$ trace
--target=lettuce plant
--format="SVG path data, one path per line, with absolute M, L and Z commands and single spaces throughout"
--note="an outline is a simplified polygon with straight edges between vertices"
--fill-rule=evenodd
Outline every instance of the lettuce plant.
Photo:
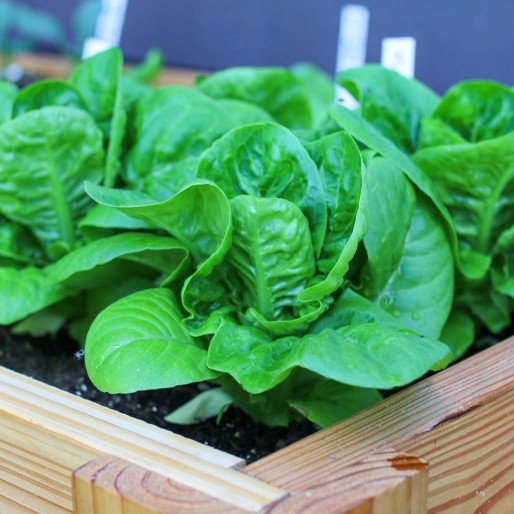
M 199 79 L 197 88 L 174 86 L 153 89 L 144 82 L 155 75 L 155 58 L 129 75 L 123 75 L 121 53 L 113 49 L 81 64 L 68 82 L 42 81 L 18 93 L 0 87 L 0 97 L 5 99 L 0 135 L 0 322 L 37 334 L 65 326 L 85 348 L 85 362 L 90 377 L 101 390 L 117 393 L 163 388 L 207 380 L 217 385 L 168 418 L 175 422 L 217 415 L 232 402 L 268 425 L 284 425 L 302 416 L 324 426 L 380 400 L 379 391 L 405 385 L 442 366 L 465 351 L 475 324 L 481 320 L 496 331 L 497 308 L 509 317 L 513 278 L 510 176 L 512 169 L 512 106 L 508 89 L 496 85 L 458 86 L 473 102 L 452 91 L 441 100 L 425 86 L 377 66 L 348 71 L 339 79 L 358 99 L 362 108 L 356 113 L 333 104 L 331 80 L 311 66 L 230 69 Z M 482 301 L 494 314 L 479 306 L 479 290 L 490 292 Z M 470 106 L 482 101 L 483 111 Z

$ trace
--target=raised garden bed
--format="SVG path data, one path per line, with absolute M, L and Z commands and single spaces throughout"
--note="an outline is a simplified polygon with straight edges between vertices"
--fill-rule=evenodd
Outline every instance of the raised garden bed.
M 309 512 L 340 513 L 344 512 L 403 513 L 441 512 L 456 513 L 483 512 L 510 513 L 514 507 L 513 473 L 514 465 L 514 340 L 510 339 L 429 378 L 346 420 L 302 440 L 248 466 L 241 459 L 147 424 L 5 369 L 0 370 L 0 513 L 27 512 L 48 513 L 69 512 L 102 514 L 158 512 L 234 512 L 257 511 L 278 513 Z
M 74 396 L 8 370 L 0 372 L 1 426 L 0 511 L 60 512 L 75 508 L 76 512 L 338 512 L 511 511 L 513 360 L 513 341 L 504 342 L 377 403 L 381 397 L 461 358 L 484 327 L 495 335 L 510 328 L 514 306 L 512 189 L 514 96 L 510 88 L 482 81 L 458 85 L 442 99 L 420 84 L 375 65 L 345 72 L 338 79 L 362 104 L 358 113 L 333 104 L 333 81 L 309 65 L 287 69 L 231 69 L 199 80 L 196 90 L 180 87 L 152 90 L 160 61 L 150 54 L 145 63 L 124 76 L 122 55 L 114 48 L 76 67 L 69 82 L 43 81 L 19 92 L 5 83 L 0 159 L 2 227 L 0 277 L 0 321 L 15 333 L 45 334 L 64 345 L 63 330 L 85 347 L 85 362 L 91 381 L 102 391 L 130 394 L 136 418 L 150 408 L 159 419 L 201 390 L 205 393 L 168 418 L 181 423 L 221 415 L 230 403 L 270 426 L 286 426 L 307 417 L 261 454 L 243 424 L 227 434 L 225 424 L 212 444 L 228 452 L 207 447 L 199 430 L 196 442 L 88 402 L 79 396 L 101 397 L 84 378 L 58 369 L 50 370 Z M 36 352 L 30 351 L 27 368 L 13 364 L 19 370 L 43 378 Z M 347 420 L 302 439 L 316 424 L 327 426 L 347 416 Z M 160 390 L 154 403 L 137 400 L 152 390 Z M 251 441 L 249 450 L 233 440 Z M 174 386 L 176 396 L 161 399 Z M 121 406 L 117 395 L 106 403 Z

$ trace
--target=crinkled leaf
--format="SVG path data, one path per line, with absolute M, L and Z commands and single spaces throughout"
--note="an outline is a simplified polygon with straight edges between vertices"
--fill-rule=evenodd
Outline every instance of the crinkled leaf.
M 414 157 L 415 162 L 432 180 L 438 192 L 438 196 L 443 200 L 454 220 L 460 247 L 485 256 L 489 255 L 500 233 L 514 224 L 514 133 L 505 136 L 475 144 L 450 145 L 428 148 L 417 153 Z
M 350 264 L 356 255 L 358 250 L 359 244 L 362 240 L 367 230 L 367 210 L 368 206 L 367 183 L 367 175 L 366 168 L 362 165 L 361 174 L 361 187 L 358 200 L 358 205 L 357 210 L 351 231 L 347 240 L 341 250 L 335 263 L 326 276 L 323 276 L 321 280 L 302 291 L 299 296 L 299 300 L 303 302 L 314 301 L 320 301 L 337 290 L 343 285 L 346 275 L 350 268 Z
M 324 194 L 327 205 L 328 217 L 327 229 L 321 253 L 317 264 L 321 273 L 328 273 L 333 268 L 352 234 L 359 207 L 362 188 L 362 175 L 361 171 L 362 163 L 360 152 L 352 138 L 343 132 L 338 132 L 307 145 L 306 148 L 318 168 L 324 188 Z
M 207 364 L 212 369 L 230 374 L 246 391 L 255 394 L 271 389 L 286 379 L 294 368 L 300 367 L 341 383 L 361 387 L 385 389 L 404 385 L 422 376 L 431 369 L 442 369 L 451 359 L 451 353 L 444 344 L 412 333 L 374 324 L 351 326 L 337 330 L 327 329 L 318 334 L 310 334 L 300 338 L 291 336 L 273 340 L 261 331 L 251 327 L 240 326 L 224 319 L 210 344 Z
M 217 139 L 235 125 L 232 118 L 223 107 L 199 91 L 180 86 L 169 86 L 155 90 L 148 94 L 137 104 L 134 126 L 135 144 L 130 152 L 125 179 L 133 186 L 140 189 L 144 178 L 155 173 L 161 174 L 173 170 L 177 162 L 197 157 Z
M 478 142 L 502 136 L 514 131 L 514 92 L 511 88 L 498 83 L 485 81 L 467 81 L 456 85 L 445 94 L 432 116 L 433 120 L 438 120 L 465 140 L 471 142 Z M 427 130 L 434 129 L 430 125 Z
M 86 212 L 92 202 L 84 191 L 83 181 L 87 180 L 96 183 L 102 180 L 104 157 L 101 134 L 89 114 L 76 109 L 64 107 L 48 107 L 24 114 L 0 127 L 0 212 L 10 219 L 29 226 L 39 240 L 48 248 L 54 244 L 64 243 L 70 247 L 74 246 L 76 235 L 76 223 Z
M 125 297 L 111 305 L 101 312 L 92 324 L 87 337 L 85 352 L 85 361 L 89 377 L 100 390 L 112 393 L 128 393 L 136 391 L 165 388 L 214 378 L 218 374 L 206 368 L 206 358 L 207 354 L 199 340 L 193 339 L 181 326 L 182 315 L 172 292 L 165 288 L 140 291 Z
M 250 196 L 239 196 L 230 201 L 234 222 L 233 243 L 225 261 L 240 277 L 244 287 L 243 305 L 256 311 L 269 321 L 296 317 L 299 308 L 298 295 L 307 285 L 315 270 L 315 263 L 308 223 L 302 212 L 295 204 L 281 198 L 257 198 Z
M 71 107 L 79 109 L 86 110 L 85 102 L 78 90 L 70 84 L 59 80 L 49 79 L 36 82 L 26 87 L 16 96 L 13 107 L 13 117 L 19 116 L 27 112 L 45 107 L 52 106 Z
M 214 181 L 225 193 L 230 198 L 244 194 L 260 197 L 283 198 L 299 205 L 309 222 L 315 254 L 319 254 L 325 233 L 327 215 L 321 180 L 315 165 L 306 151 L 292 133 L 285 128 L 275 124 L 261 123 L 235 129 L 224 136 L 203 153 L 198 164 L 197 176 Z

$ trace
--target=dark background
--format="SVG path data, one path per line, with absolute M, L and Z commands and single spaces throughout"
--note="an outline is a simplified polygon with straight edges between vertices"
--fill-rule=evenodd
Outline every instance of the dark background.
M 288 65 L 300 61 L 311 61 L 333 74 L 335 64 L 340 8 L 349 2 L 338 0 L 130 0 L 121 46 L 128 61 L 137 61 L 151 46 L 163 49 L 168 65 L 211 70 L 237 65 Z M 484 78 L 501 81 L 510 85 L 514 84 L 514 0 L 364 0 L 352 2 L 370 7 L 370 20 L 367 62 L 380 62 L 381 40 L 385 37 L 412 36 L 417 39 L 416 62 L 416 77 L 440 92 L 461 79 Z M 79 0 L 29 0 L 29 5 L 50 10 L 64 21 L 69 20 Z

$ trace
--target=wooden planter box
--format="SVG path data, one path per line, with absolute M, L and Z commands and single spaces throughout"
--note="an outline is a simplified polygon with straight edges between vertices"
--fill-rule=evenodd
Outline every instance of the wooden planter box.
M 0 367 L 0 513 L 5 514 L 34 512 L 48 514 L 74 511 L 81 514 L 192 513 L 242 513 L 246 512 L 327 514 L 331 513 L 380 514 L 425 513 L 514 513 L 514 342 L 513 338 L 402 391 L 377 405 L 248 466 L 240 459 L 118 413 Z
M 246 512 L 330 514 L 341 513 L 368 514 L 439 513 L 514 513 L 514 337 L 400 392 L 381 403 L 246 467 L 242 460 L 100 406 L 0 367 L 0 514 L 25 513 L 51 514 L 74 511 L 79 514 L 196 513 L 242 513 Z M 30 70 L 44 75 L 65 76 L 69 68 L 61 59 L 23 56 L 16 60 Z M 164 75 L 163 82 L 192 83 L 195 73 L 172 70 Z

